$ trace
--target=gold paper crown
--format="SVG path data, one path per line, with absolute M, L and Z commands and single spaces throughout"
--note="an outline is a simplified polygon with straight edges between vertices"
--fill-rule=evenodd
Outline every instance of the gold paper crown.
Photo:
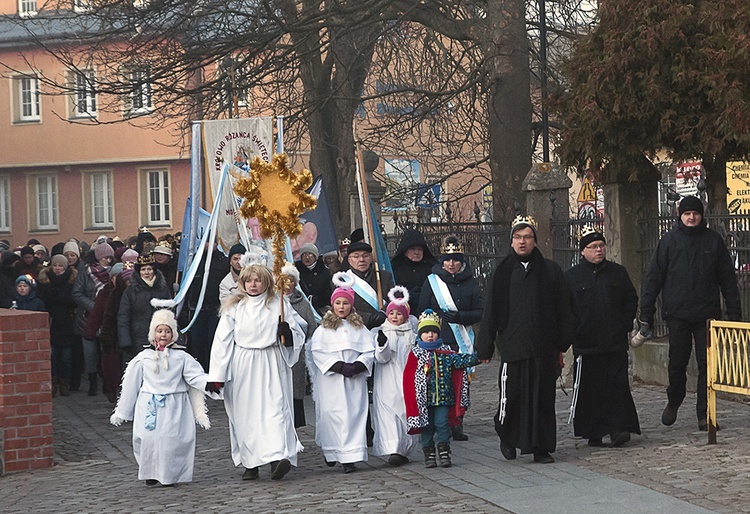
M 349 238 L 345 238 L 340 241 L 340 246 L 348 246 L 351 244 L 351 240 Z
M 586 225 L 582 227 L 582 228 L 579 235 L 579 241 L 585 237 L 592 234 L 596 234 L 600 233 L 596 228 L 590 225 Z
M 516 227 L 517 225 L 522 224 L 528 225 L 532 227 L 535 232 L 538 227 L 536 222 L 534 218 L 530 216 L 525 216 L 517 215 L 512 222 L 512 228 Z
M 154 264 L 155 262 L 154 258 L 152 253 L 149 253 L 151 252 L 140 255 L 137 259 L 136 264 L 139 265 L 147 265 Z
M 158 242 L 156 246 L 159 246 L 167 248 L 172 249 L 172 246 L 169 241 L 165 240 L 161 240 L 163 241 Z
M 464 247 L 462 243 L 458 241 L 455 237 L 449 237 L 444 240 L 440 250 L 442 254 L 464 254 Z
M 148 227 L 146 226 L 142 226 L 138 229 L 140 233 L 149 233 L 150 231 Z
M 436 327 L 439 331 L 441 327 L 442 322 L 440 316 L 429 308 L 420 315 L 418 323 L 418 330 L 428 326 Z

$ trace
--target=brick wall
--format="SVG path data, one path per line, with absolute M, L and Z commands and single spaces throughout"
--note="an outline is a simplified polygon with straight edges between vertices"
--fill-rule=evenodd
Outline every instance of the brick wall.
M 53 442 L 52 409 L 50 363 L 49 323 L 47 313 L 0 309 L 0 474 L 52 466 L 54 449 Z

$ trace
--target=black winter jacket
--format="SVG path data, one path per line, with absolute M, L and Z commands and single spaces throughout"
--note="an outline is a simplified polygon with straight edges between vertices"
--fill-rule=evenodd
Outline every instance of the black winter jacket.
M 484 301 L 482 293 L 469 265 L 465 264 L 459 272 L 453 275 L 444 269 L 440 264 L 436 264 L 431 271 L 445 282 L 458 309 L 458 324 L 470 326 L 481 321 L 484 310 Z M 438 303 L 429 281 L 425 280 L 423 284 L 419 302 L 418 312 L 412 312 L 417 316 L 429 308 L 443 317 L 443 312 Z M 440 335 L 444 343 L 450 346 L 455 351 L 459 351 L 455 336 L 447 323 L 443 323 Z
M 619 264 L 605 260 L 598 264 L 593 264 L 583 259 L 581 263 L 568 270 L 565 274 L 570 288 L 574 320 L 574 330 L 573 349 L 575 355 L 599 354 L 628 351 L 628 334 L 632 328 L 637 309 L 638 299 L 637 293 L 625 268 Z
M 365 326 L 370 330 L 382 324 L 385 319 L 385 315 L 384 310 L 377 311 L 368 303 L 358 295 L 355 295 L 355 300 L 354 307 L 356 311 L 363 319 Z M 379 272 L 382 297 L 386 305 L 388 301 L 387 294 L 394 285 L 392 276 L 390 272 L 381 269 Z M 370 266 L 365 273 L 352 269 L 351 270 L 355 275 L 364 280 L 377 292 L 377 281 L 373 266 Z
M 50 266 L 42 269 L 37 278 L 37 295 L 44 303 L 50 315 L 50 344 L 54 346 L 66 346 L 71 345 L 76 336 L 75 331 L 75 313 L 77 305 L 73 297 L 72 292 L 79 271 L 69 267 L 62 275 L 55 275 Z
M 705 219 L 699 227 L 685 227 L 680 220 L 677 227 L 666 234 L 660 240 L 652 258 L 642 285 L 641 320 L 652 325 L 657 297 L 661 291 L 662 303 L 662 314 L 665 319 L 674 318 L 692 322 L 721 317 L 720 292 L 724 297 L 729 320 L 740 320 L 742 315 L 735 271 L 733 261 L 721 236 L 716 232 L 705 227 Z
M 146 284 L 137 272 L 131 276 L 130 283 L 126 288 L 122 296 L 117 316 L 118 336 L 118 343 L 121 349 L 137 354 L 144 346 L 149 344 L 148 335 L 151 318 L 156 309 L 150 304 L 152 298 L 165 299 L 172 298 L 171 292 L 161 272 L 156 269 L 154 285 L 150 287 Z
M 417 312 L 419 304 L 422 287 L 425 281 L 431 272 L 432 268 L 437 262 L 426 243 L 423 235 L 415 229 L 406 229 L 402 235 L 397 251 L 391 261 L 394 283 L 406 287 L 410 295 L 410 307 L 412 312 Z M 423 259 L 419 262 L 411 261 L 405 254 L 408 249 L 415 246 L 420 246 L 423 250 Z
M 323 313 L 323 308 L 330 305 L 330 299 L 332 292 L 332 285 L 331 281 L 332 275 L 331 271 L 327 268 L 323 262 L 322 257 L 319 257 L 312 270 L 305 266 L 301 261 L 297 261 L 295 265 L 300 274 L 300 286 L 306 296 L 312 296 L 312 302 L 313 306 L 319 313 Z

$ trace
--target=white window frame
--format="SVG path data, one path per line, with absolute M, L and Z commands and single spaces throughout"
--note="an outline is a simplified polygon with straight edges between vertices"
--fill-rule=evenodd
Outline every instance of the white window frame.
M 41 107 L 39 83 L 38 77 L 34 75 L 19 75 L 12 78 L 14 87 L 13 87 L 17 112 L 16 113 L 16 121 L 24 122 L 41 121 Z
M 146 195 L 146 209 L 147 213 L 146 218 L 148 226 L 167 226 L 171 225 L 171 182 L 169 169 L 162 168 L 144 170 L 145 187 Z
M 106 172 L 93 172 L 88 174 L 90 193 L 90 218 L 89 223 L 92 228 L 110 228 L 114 226 L 114 211 L 113 200 L 112 173 Z M 101 184 L 97 184 L 99 180 Z
M 59 225 L 58 206 L 58 194 L 57 179 L 56 175 L 37 175 L 34 177 L 35 183 L 36 205 L 36 229 L 41 230 L 57 230 Z M 42 223 L 43 214 L 43 210 L 48 211 L 46 223 Z M 42 191 L 42 184 L 45 184 L 45 192 Z
M 10 179 L 10 175 L 4 174 L 0 176 L 0 232 L 5 233 L 9 233 L 11 230 L 11 208 Z
M 18 0 L 18 13 L 20 17 L 30 17 L 38 15 L 38 0 Z
M 95 89 L 95 75 L 93 70 L 82 70 L 73 73 L 71 80 L 73 89 L 72 102 L 72 117 L 77 118 L 96 118 L 98 113 L 97 100 Z
M 147 114 L 153 111 L 153 93 L 150 81 L 150 67 L 146 66 L 133 66 L 127 70 L 127 78 L 133 88 L 128 95 L 126 109 L 129 114 L 134 115 Z

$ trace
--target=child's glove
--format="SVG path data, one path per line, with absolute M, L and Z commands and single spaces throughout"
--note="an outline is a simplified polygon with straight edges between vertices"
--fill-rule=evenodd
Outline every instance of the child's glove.
M 450 323 L 459 323 L 460 325 L 460 313 L 456 311 L 444 311 L 441 316 L 443 321 Z
M 277 330 L 277 334 L 280 340 L 283 338 L 284 343 L 283 343 L 285 347 L 290 347 L 294 345 L 293 337 L 292 332 L 289 325 L 286 321 L 279 321 L 278 329 Z
M 377 336 L 377 340 L 378 346 L 383 347 L 386 343 L 388 339 L 387 338 L 387 337 L 382 330 L 379 330 Z
M 224 386 L 224 382 L 207 382 L 205 388 L 206 391 L 212 393 L 219 393 L 220 391 Z
M 343 363 L 341 373 L 344 377 L 351 378 L 362 372 L 366 371 L 366 366 L 361 361 L 357 361 L 353 363 Z

